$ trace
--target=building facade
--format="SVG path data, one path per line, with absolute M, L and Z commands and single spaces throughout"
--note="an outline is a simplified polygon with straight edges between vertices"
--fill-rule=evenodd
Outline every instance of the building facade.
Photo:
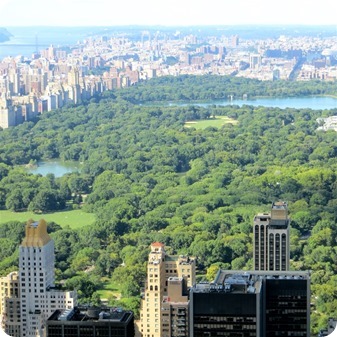
M 21 322 L 20 315 L 20 296 L 19 279 L 18 272 L 12 272 L 4 277 L 0 277 L 0 320 L 1 324 L 0 328 L 7 334 L 13 337 L 20 337 Z
M 288 216 L 287 204 L 284 202 L 276 202 L 272 204 L 271 213 L 264 213 L 256 215 L 254 219 L 254 248 L 253 253 L 254 269 L 258 271 L 285 271 L 289 270 L 290 252 L 289 234 L 290 226 L 290 220 Z
M 151 250 L 149 256 L 147 270 L 147 279 L 145 285 L 144 294 L 141 302 L 140 323 L 139 329 L 142 336 L 147 337 L 160 337 L 164 334 L 162 330 L 163 324 L 163 317 L 161 309 L 164 298 L 168 299 L 168 293 L 169 279 L 173 277 L 181 278 L 185 280 L 187 289 L 195 283 L 195 260 L 196 259 L 184 256 L 176 256 L 168 255 L 165 251 L 164 244 L 157 242 L 151 244 Z M 165 335 L 167 335 L 167 327 L 165 324 Z
M 167 296 L 163 296 L 163 300 L 161 304 L 162 332 L 162 337 L 188 337 L 189 323 L 188 319 L 189 305 L 188 293 L 186 281 L 183 277 L 171 277 L 168 279 Z
M 47 232 L 47 223 L 43 220 L 36 222 L 29 220 L 26 226 L 26 234 L 19 249 L 19 277 L 20 299 L 21 332 L 20 337 L 32 337 L 43 336 L 45 323 L 48 317 L 57 309 L 62 309 L 71 308 L 77 304 L 77 297 L 75 291 L 67 291 L 57 290 L 55 287 L 54 262 L 55 264 L 54 249 L 54 242 Z
M 68 310 L 56 310 L 48 319 L 46 323 L 46 337 L 127 337 L 133 337 L 135 333 L 134 328 L 134 317 L 132 311 L 124 311 L 118 308 L 83 308 L 75 307 Z
M 310 337 L 310 278 L 308 272 L 281 272 L 231 271 L 220 270 L 214 282 L 198 284 L 190 290 L 190 307 L 189 312 L 190 322 L 189 337 L 221 336 L 230 337 L 236 336 L 247 337 L 264 337 L 289 336 Z
M 262 306 L 262 284 L 260 280 L 251 278 L 251 275 L 243 273 L 225 274 L 218 275 L 218 280 L 213 283 L 201 283 L 192 288 L 190 292 L 190 315 L 189 317 L 190 323 L 189 337 L 221 336 L 230 337 L 234 336 L 253 337 L 262 337 L 263 321 L 259 311 Z

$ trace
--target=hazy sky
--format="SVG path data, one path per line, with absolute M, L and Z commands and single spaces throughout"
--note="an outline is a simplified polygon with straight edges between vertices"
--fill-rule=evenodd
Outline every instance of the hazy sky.
M 207 0 L 109 0 L 0 0 L 0 27 L 46 25 L 69 26 L 85 25 L 90 26 L 107 26 L 136 24 L 143 25 L 222 25 L 245 24 L 310 24 L 314 25 L 327 24 L 333 24 L 337 26 L 337 0 Z

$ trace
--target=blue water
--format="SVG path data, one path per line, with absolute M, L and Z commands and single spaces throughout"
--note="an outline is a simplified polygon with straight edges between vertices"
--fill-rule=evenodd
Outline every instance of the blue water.
M 268 107 L 289 108 L 293 108 L 298 109 L 307 108 L 315 110 L 333 109 L 337 109 L 337 98 L 332 97 L 318 96 L 312 96 L 308 97 L 303 97 L 281 98 L 264 98 L 241 100 L 217 100 L 203 103 L 193 102 L 185 104 L 185 103 L 180 104 L 178 103 L 170 103 L 170 105 L 180 105 L 178 106 L 195 105 L 205 107 L 212 105 L 221 105 L 219 106 L 233 105 L 244 106 L 242 105 L 263 106 Z
M 2 43 L 0 43 L 0 61 L 5 57 L 10 56 L 14 57 L 20 55 L 27 57 L 31 57 L 32 53 L 36 52 L 36 48 L 39 51 L 44 49 L 52 45 L 55 47 L 62 46 L 72 46 L 76 45 L 78 41 L 82 41 L 90 36 L 92 36 L 99 32 L 103 28 L 95 27 L 10 27 L 6 29 L 13 35 L 10 40 Z
M 75 163 L 68 163 L 70 162 L 65 163 L 56 160 L 56 161 L 39 162 L 37 167 L 26 169 L 31 173 L 36 174 L 40 174 L 44 176 L 48 174 L 54 174 L 55 177 L 61 177 L 66 174 L 68 173 L 75 172 L 79 171 L 79 163 L 73 162 Z

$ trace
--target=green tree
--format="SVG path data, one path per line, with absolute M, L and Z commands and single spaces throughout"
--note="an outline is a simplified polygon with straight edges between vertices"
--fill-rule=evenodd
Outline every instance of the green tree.
M 54 210 L 57 210 L 64 207 L 65 204 L 63 200 L 60 203 L 60 199 L 57 192 L 53 190 L 40 190 L 33 199 L 29 205 L 29 210 L 36 212 L 46 212 Z

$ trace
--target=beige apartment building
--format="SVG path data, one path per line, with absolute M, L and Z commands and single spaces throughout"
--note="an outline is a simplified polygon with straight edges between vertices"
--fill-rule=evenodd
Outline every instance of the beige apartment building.
M 12 272 L 6 276 L 0 278 L 0 321 L 1 323 L 0 328 L 4 331 L 9 335 L 13 337 L 20 337 L 21 322 L 20 315 L 20 298 L 19 283 L 18 272 Z
M 195 284 L 195 259 L 184 256 L 174 256 L 166 254 L 164 244 L 157 242 L 151 243 L 151 250 L 149 256 L 147 270 L 147 280 L 145 286 L 144 295 L 141 302 L 140 323 L 139 329 L 140 333 L 143 337 L 152 337 L 187 336 L 188 330 L 186 327 L 188 315 L 187 309 L 188 305 L 187 289 Z M 177 330 L 178 318 L 179 316 L 179 324 L 184 323 L 179 330 L 179 335 Z M 186 334 L 182 334 L 185 328 Z
M 161 309 L 162 327 L 162 337 L 187 337 L 189 330 L 189 321 L 188 316 L 189 300 L 188 291 L 185 278 L 180 277 L 170 277 L 168 280 L 168 294 L 163 299 Z

